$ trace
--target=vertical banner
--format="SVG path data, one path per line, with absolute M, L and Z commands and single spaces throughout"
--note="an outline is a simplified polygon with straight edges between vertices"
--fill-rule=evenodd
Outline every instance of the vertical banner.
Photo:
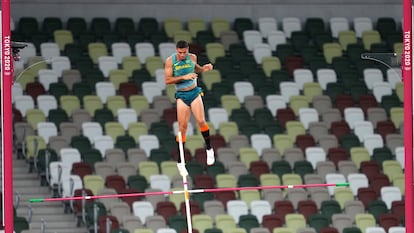
M 412 0 L 404 0 L 403 5 L 403 42 L 404 48 L 402 56 L 402 72 L 404 87 L 404 132 L 405 144 L 404 142 L 405 150 L 405 198 L 406 232 L 413 232 L 414 219 L 413 218 L 413 179 L 413 135 L 413 97 L 412 93 L 413 87 L 412 76 L 413 78 L 412 61 L 412 27 L 413 13 Z
M 3 151 L 2 155 L 3 189 L 3 223 L 6 233 L 13 233 L 14 227 L 13 195 L 12 158 L 13 154 L 12 141 L 12 103 L 11 99 L 12 93 L 11 94 L 13 75 L 13 57 L 11 45 L 10 17 L 10 0 L 2 0 L 1 10 L 2 8 L 2 25 L 1 58 L 1 91 L 2 95 L 1 99 L 2 125 L 2 141 Z

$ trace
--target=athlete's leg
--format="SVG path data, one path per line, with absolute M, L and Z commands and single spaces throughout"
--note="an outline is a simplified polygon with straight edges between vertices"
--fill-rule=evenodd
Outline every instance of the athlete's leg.
M 204 107 L 201 96 L 200 95 L 192 102 L 191 107 L 191 109 L 199 127 L 206 144 L 207 158 L 207 164 L 210 165 L 214 164 L 214 159 L 215 161 L 214 155 L 214 151 L 211 147 L 210 140 L 210 136 L 209 127 L 205 119 Z
M 201 96 L 200 95 L 192 102 L 191 106 L 191 110 L 197 122 L 198 126 L 200 129 L 201 133 L 205 132 L 209 132 L 208 125 L 205 119 L 204 107 Z M 206 145 L 207 149 L 208 149 L 212 148 L 208 140 L 208 142 Z M 206 137 L 204 137 L 205 141 L 210 139 Z
M 181 133 L 182 137 L 182 142 L 185 143 L 186 139 L 186 132 L 190 118 L 191 114 L 190 107 L 184 103 L 181 99 L 177 99 L 176 103 L 177 107 L 177 113 L 178 129 Z M 178 144 L 178 137 L 176 137 L 176 140 Z M 178 162 L 180 162 L 180 156 L 178 159 Z
M 181 99 L 177 99 L 176 106 L 177 104 L 177 113 L 178 129 L 181 134 L 182 139 L 183 147 L 186 140 L 186 132 L 188 125 L 188 123 L 190 118 L 191 110 L 190 112 L 190 107 L 184 103 Z M 185 166 L 185 161 L 181 161 L 181 157 L 179 154 L 177 161 L 177 167 L 181 176 L 187 176 L 188 172 Z M 178 151 L 179 149 L 179 143 L 178 134 L 176 137 Z

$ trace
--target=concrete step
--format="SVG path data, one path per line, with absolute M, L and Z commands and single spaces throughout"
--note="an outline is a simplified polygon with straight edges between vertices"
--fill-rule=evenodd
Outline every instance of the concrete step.
M 78 228 L 75 221 L 70 222 L 66 221 L 51 221 L 45 218 L 44 220 L 47 232 L 48 231 L 55 232 L 55 230 L 59 229 L 72 230 L 68 232 L 84 232 L 86 229 L 82 227 L 83 228 Z M 31 230 L 40 229 L 41 227 L 42 222 L 33 222 L 33 220 L 30 224 L 30 228 Z M 76 229 L 77 231 L 73 231 Z M 80 230 L 82 231 L 78 231 L 78 230 Z
M 39 180 L 39 178 L 37 174 L 35 173 L 29 173 L 28 171 L 24 171 L 26 172 L 13 173 L 13 180 L 28 179 L 35 179 Z M 0 179 L 2 179 L 2 175 L 0 175 Z
M 43 220 L 51 224 L 53 222 L 66 222 L 71 224 L 71 227 L 76 226 L 76 221 L 77 221 L 76 217 L 72 214 L 66 214 L 54 215 L 50 215 L 44 214 L 46 215 L 33 216 L 32 219 L 32 223 L 40 222 Z M 53 228 L 62 228 L 58 226 L 56 227 Z
M 25 165 L 23 166 L 13 166 L 13 175 L 21 174 L 26 173 L 30 174 L 29 172 L 29 168 L 27 164 L 27 166 Z
M 33 186 L 23 187 L 16 187 L 15 186 L 14 191 L 19 193 L 21 196 L 28 195 L 26 196 L 37 197 L 43 197 L 44 193 L 45 194 L 50 194 L 47 196 L 50 196 L 51 191 L 50 193 L 49 187 L 45 187 L 35 186 L 31 185 Z M 42 193 L 43 195 L 41 195 Z
M 32 186 L 33 187 L 38 187 L 40 186 L 40 182 L 38 178 L 36 177 L 29 177 L 26 179 L 14 179 L 13 185 L 15 190 L 20 188 L 24 189 L 24 188 Z
M 41 222 L 42 220 L 42 219 L 48 222 L 69 222 L 76 223 L 76 220 L 74 215 L 70 214 L 63 214 L 43 215 L 37 214 L 32 216 L 32 222 Z
M 20 173 L 22 174 L 13 175 L 13 186 L 14 190 L 26 189 L 28 187 L 40 187 L 40 179 L 36 174 Z M 2 180 L 4 176 L 0 176 L 0 180 Z M 3 184 L 0 184 L 0 188 L 3 188 L 2 185 Z
M 19 159 L 19 160 L 14 159 L 12 162 L 13 163 L 13 167 L 24 167 L 28 168 L 29 166 L 29 162 L 27 162 L 27 161 L 23 159 Z
M 21 199 L 19 207 L 16 212 L 18 216 L 20 216 L 28 218 L 29 210 L 29 206 L 32 211 L 32 217 L 30 225 L 31 226 L 31 230 L 35 232 L 40 231 L 43 220 L 46 224 L 46 232 L 57 233 L 70 233 L 75 232 L 80 233 L 87 232 L 84 227 L 77 228 L 77 222 L 76 217 L 72 214 L 65 214 L 63 206 L 61 202 L 51 202 L 29 203 L 29 201 L 34 195 L 26 195 Z M 48 195 L 45 196 L 48 197 Z
M 15 189 L 15 193 L 18 193 L 19 201 L 19 205 L 21 206 L 25 206 L 29 205 L 32 206 L 36 204 L 38 206 L 42 204 L 40 203 L 30 203 L 30 200 L 36 198 L 47 198 L 51 196 L 50 192 L 46 193 L 38 193 L 33 195 L 27 194 L 23 194 L 16 190 Z M 59 206 L 60 206 L 59 204 L 61 203 L 57 202 L 55 203 Z M 16 194 L 14 197 L 14 198 L 16 202 Z
M 13 167 L 19 166 L 23 166 L 28 167 L 28 162 L 26 160 L 20 159 L 19 160 L 13 159 Z
M 63 206 L 61 202 L 43 202 L 33 203 L 29 203 L 29 198 L 24 199 L 23 197 L 20 201 L 23 207 L 24 206 L 30 205 L 30 206 L 38 208 L 62 208 Z
M 13 176 L 17 176 L 25 174 L 29 174 L 32 175 L 37 176 L 37 173 L 35 171 L 31 172 L 29 172 L 29 166 L 27 165 L 23 165 L 19 166 L 13 165 Z
M 88 231 L 87 230 L 83 228 L 79 228 L 63 229 L 54 229 L 46 228 L 45 231 L 45 233 L 88 233 Z M 32 233 L 39 233 L 40 231 L 40 229 L 33 229 L 29 232 Z
M 42 216 L 47 215 L 60 215 L 64 214 L 64 209 L 61 207 L 42 207 L 34 205 L 31 205 L 31 208 L 33 216 L 36 215 Z M 21 203 L 19 207 L 16 211 L 17 215 L 20 215 L 27 216 L 27 215 L 29 211 L 29 207 L 26 205 L 22 204 Z

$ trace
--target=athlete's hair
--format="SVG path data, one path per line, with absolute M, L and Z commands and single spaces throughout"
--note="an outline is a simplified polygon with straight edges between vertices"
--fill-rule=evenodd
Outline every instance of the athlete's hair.
M 188 42 L 183 40 L 179 40 L 176 44 L 176 48 L 189 48 L 189 46 Z

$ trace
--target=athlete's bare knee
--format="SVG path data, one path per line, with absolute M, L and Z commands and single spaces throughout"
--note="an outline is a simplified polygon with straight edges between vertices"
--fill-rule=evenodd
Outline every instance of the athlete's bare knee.
M 199 121 L 198 124 L 199 128 L 202 128 L 208 126 L 208 125 L 206 121 Z
M 203 126 L 207 125 L 207 121 L 201 121 L 197 122 L 197 123 L 199 127 L 203 127 Z
M 185 133 L 188 127 L 188 124 L 182 124 L 184 125 L 179 125 L 179 127 L 178 127 L 180 132 L 183 133 Z

